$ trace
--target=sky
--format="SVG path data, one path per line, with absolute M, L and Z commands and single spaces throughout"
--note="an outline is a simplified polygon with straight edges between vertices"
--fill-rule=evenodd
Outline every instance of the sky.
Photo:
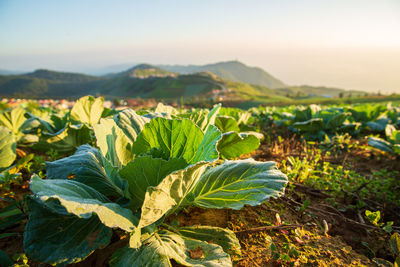
M 321 85 L 382 92 L 400 92 L 400 0 L 223 0 L 148 0 L 144 1 L 110 0 L 66 0 L 0 0 L 0 69 L 28 71 L 40 68 L 80 72 L 96 72 L 108 66 L 130 63 L 171 64 L 204 64 L 230 60 L 238 60 L 248 65 L 261 67 L 285 83 L 292 85 Z

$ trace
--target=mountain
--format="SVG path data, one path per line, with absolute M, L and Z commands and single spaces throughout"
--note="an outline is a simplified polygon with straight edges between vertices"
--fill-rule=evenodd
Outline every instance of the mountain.
M 275 89 L 275 92 L 279 95 L 290 97 L 325 97 L 327 98 L 344 96 L 342 97 L 355 96 L 363 96 L 367 93 L 363 91 L 352 90 L 348 90 L 337 88 L 328 87 L 322 86 L 314 86 L 303 85 L 299 86 L 293 86 Z
M 41 69 L 34 71 L 35 72 L 25 74 L 25 76 L 35 78 L 44 79 L 50 81 L 58 82 L 71 83 L 89 82 L 92 81 L 101 80 L 102 78 L 97 77 L 84 74 L 76 73 L 60 72 L 47 70 L 45 69 Z
M 129 77 L 138 78 L 160 77 L 175 76 L 176 76 L 175 73 L 170 72 L 155 66 L 148 64 L 140 64 L 121 72 L 105 75 L 108 77 L 129 76 Z
M 0 97 L 25 97 L 75 98 L 89 94 L 96 95 L 100 94 L 109 97 L 122 97 L 131 98 L 135 97 L 174 100 L 182 98 L 188 99 L 205 100 L 213 99 L 219 101 L 226 101 L 239 102 L 248 101 L 261 104 L 271 102 L 287 102 L 296 99 L 319 97 L 334 97 L 363 96 L 366 92 L 356 91 L 348 91 L 336 88 L 304 86 L 286 86 L 276 89 L 272 89 L 266 86 L 231 80 L 223 78 L 211 71 L 191 72 L 184 74 L 180 74 L 181 70 L 177 67 L 169 71 L 157 66 L 146 64 L 140 64 L 120 72 L 102 76 L 93 76 L 84 74 L 63 72 L 41 69 L 32 72 L 19 75 L 0 75 Z M 240 68 L 249 68 L 238 62 L 224 62 L 205 66 L 215 66 L 214 70 L 222 66 L 243 66 Z
M 31 73 L 20 75 L 12 75 L 0 76 L 0 96 L 37 97 L 51 97 L 56 98 L 77 97 L 89 94 L 95 95 L 100 94 L 111 97 L 133 97 L 167 99 L 171 100 L 175 99 L 185 98 L 229 100 L 235 101 L 254 100 L 261 100 L 262 102 L 274 100 L 289 100 L 284 96 L 277 95 L 275 91 L 264 86 L 247 84 L 247 83 L 231 81 L 221 78 L 211 72 L 204 72 L 185 74 L 180 74 L 168 71 L 158 67 L 146 64 L 141 64 L 121 72 L 99 77 L 76 73 L 70 73 L 47 70 L 37 70 Z
M 107 95 L 114 96 L 130 97 L 134 96 L 144 98 L 173 99 L 178 99 L 181 97 L 188 98 L 207 99 L 211 98 L 224 100 L 245 100 L 257 98 L 273 99 L 278 98 L 283 100 L 288 98 L 282 96 L 278 96 L 274 90 L 261 86 L 251 85 L 244 83 L 225 80 L 210 72 L 202 72 L 186 74 L 181 74 L 166 71 L 161 68 L 146 64 L 141 64 L 122 72 L 110 75 L 110 79 L 103 84 L 100 91 Z
M 90 75 L 99 76 L 103 76 L 111 74 L 113 74 L 124 71 L 133 66 L 137 65 L 137 63 L 131 63 L 133 62 L 129 63 L 126 63 L 114 65 L 104 66 L 90 67 L 82 68 L 81 67 L 80 72 Z
M 159 65 L 160 68 L 173 72 L 184 74 L 200 72 L 207 71 L 214 73 L 220 77 L 227 80 L 246 83 L 265 86 L 269 88 L 281 88 L 286 86 L 284 83 L 265 71 L 261 68 L 257 67 L 250 67 L 238 61 L 229 61 L 225 62 L 221 62 L 213 64 L 203 65 Z
M 106 78 L 74 73 L 69 73 L 46 70 L 38 70 L 33 72 L 19 75 L 0 75 L 0 96 L 38 97 L 71 97 L 82 96 L 91 93 L 92 88 L 98 88 L 105 80 Z
M 126 71 L 115 75 L 114 77 L 106 81 L 99 89 L 100 92 L 104 92 L 105 95 L 113 96 L 130 97 L 169 99 L 184 97 L 191 97 L 200 94 L 205 95 L 215 89 L 218 90 L 223 90 L 223 84 L 219 81 L 208 75 L 203 73 L 180 75 L 166 75 L 166 73 L 159 74 L 153 67 L 148 69 L 138 69 Z M 156 75 L 151 77 L 150 73 Z

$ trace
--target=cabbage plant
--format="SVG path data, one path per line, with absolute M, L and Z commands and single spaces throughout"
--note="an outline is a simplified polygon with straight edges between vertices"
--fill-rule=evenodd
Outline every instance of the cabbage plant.
M 23 131 L 25 128 L 25 121 L 27 120 L 25 116 L 26 112 L 22 107 L 17 107 L 9 110 L 4 111 L 0 113 L 0 126 L 6 127 L 7 128 L 19 139 L 23 137 Z
M 193 111 L 181 114 L 179 116 L 184 118 L 188 118 L 194 122 L 204 131 L 210 124 L 216 126 L 222 133 L 222 137 L 218 144 L 217 148 L 222 159 L 233 159 L 241 156 L 241 155 L 250 153 L 255 150 L 260 146 L 260 141 L 263 137 L 262 133 L 255 132 L 256 128 L 249 124 L 255 120 L 250 112 L 234 108 L 221 108 L 221 104 L 219 104 L 214 106 L 212 110 L 203 109 L 193 110 Z
M 385 127 L 386 140 L 376 137 L 369 137 L 368 144 L 373 147 L 380 150 L 385 152 L 389 152 L 395 154 L 400 155 L 400 130 L 397 130 L 394 126 L 389 124 Z
M 355 135 L 356 129 L 360 126 L 355 123 L 351 123 L 347 121 L 347 120 L 351 114 L 348 112 L 344 112 L 344 108 L 330 108 L 322 110 L 319 106 L 315 105 L 311 105 L 305 109 L 300 109 L 296 110 L 294 119 L 292 124 L 288 128 L 295 132 L 299 132 L 305 139 L 310 140 L 323 140 L 325 137 L 325 135 L 332 136 L 338 133 L 348 132 Z
M 41 117 L 28 113 L 29 118 L 28 122 L 31 129 L 31 137 L 35 133 L 36 138 L 33 143 L 33 149 L 41 151 L 46 151 L 50 149 L 54 149 L 60 153 L 69 153 L 73 152 L 81 145 L 92 141 L 93 126 L 99 122 L 102 116 L 106 116 L 104 107 L 103 106 L 104 99 L 101 97 L 95 98 L 92 96 L 86 96 L 77 100 L 70 112 L 64 113 L 51 113 Z
M 57 265 L 64 265 L 81 261 L 97 249 L 106 247 L 110 242 L 113 229 L 129 233 L 129 245 L 116 251 L 109 262 L 113 266 L 171 266 L 171 260 L 185 266 L 231 266 L 231 255 L 240 255 L 240 245 L 234 233 L 227 229 L 205 226 L 182 227 L 169 225 L 163 220 L 186 207 L 241 209 L 245 205 L 257 205 L 270 198 L 282 195 L 288 178 L 276 168 L 275 162 L 259 162 L 251 160 L 226 161 L 220 164 L 217 146 L 222 134 L 215 126 L 209 125 L 203 130 L 189 119 L 170 119 L 159 117 L 151 119 L 137 114 L 131 110 L 124 110 L 111 118 L 101 119 L 99 124 L 93 125 L 98 149 L 88 145 L 81 145 L 73 155 L 53 162 L 46 162 L 48 180 L 33 175 L 29 186 L 33 194 L 28 202 L 30 212 L 24 236 L 24 246 L 26 254 L 37 261 Z
M 260 145 L 260 141 L 263 137 L 263 134 L 253 131 L 242 131 L 241 128 L 243 128 L 242 124 L 239 124 L 237 120 L 229 116 L 218 116 L 215 121 L 215 124 L 218 128 L 223 134 L 221 139 L 218 145 L 218 149 L 222 158 L 227 159 L 231 159 L 236 158 L 244 154 L 248 154 L 257 149 Z
M 16 158 L 16 141 L 14 136 L 12 132 L 8 129 L 6 127 L 0 126 L 0 171 L 4 168 L 8 167 L 13 163 Z

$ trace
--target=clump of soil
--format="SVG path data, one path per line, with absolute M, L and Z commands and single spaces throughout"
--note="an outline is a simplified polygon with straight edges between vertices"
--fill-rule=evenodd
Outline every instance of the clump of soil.
M 242 254 L 240 258 L 233 258 L 237 266 L 345 266 L 369 266 L 372 264 L 368 258 L 354 250 L 347 244 L 343 240 L 341 236 L 332 236 L 324 233 L 316 223 L 310 223 L 310 220 L 304 219 L 278 199 L 271 202 L 255 207 L 245 207 L 241 210 L 237 211 L 233 210 L 207 210 L 196 208 L 192 208 L 182 213 L 175 218 L 181 225 L 199 225 L 197 224 L 223 227 L 227 227 L 235 232 L 240 242 L 242 250 Z M 277 249 L 277 253 L 282 254 L 288 254 L 288 246 L 297 251 L 297 255 L 291 257 L 287 260 L 278 259 L 274 258 L 274 254 L 270 247 L 272 243 Z M 278 213 L 283 225 L 296 226 L 291 229 L 279 228 L 275 219 Z M 253 230 L 264 226 L 269 230 Z M 268 229 L 270 225 L 274 229 Z

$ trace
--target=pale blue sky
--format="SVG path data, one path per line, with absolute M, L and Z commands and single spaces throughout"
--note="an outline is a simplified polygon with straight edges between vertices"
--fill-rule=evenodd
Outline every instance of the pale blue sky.
M 0 69 L 16 69 L 27 70 L 42 68 L 73 71 L 89 70 L 115 64 L 141 62 L 171 64 L 202 64 L 225 60 L 237 59 L 249 65 L 260 66 L 289 84 L 323 84 L 348 88 L 378 90 L 400 90 L 400 0 L 262 0 L 208 0 L 132 1 L 112 0 L 106 1 L 16 0 L 0 0 Z

